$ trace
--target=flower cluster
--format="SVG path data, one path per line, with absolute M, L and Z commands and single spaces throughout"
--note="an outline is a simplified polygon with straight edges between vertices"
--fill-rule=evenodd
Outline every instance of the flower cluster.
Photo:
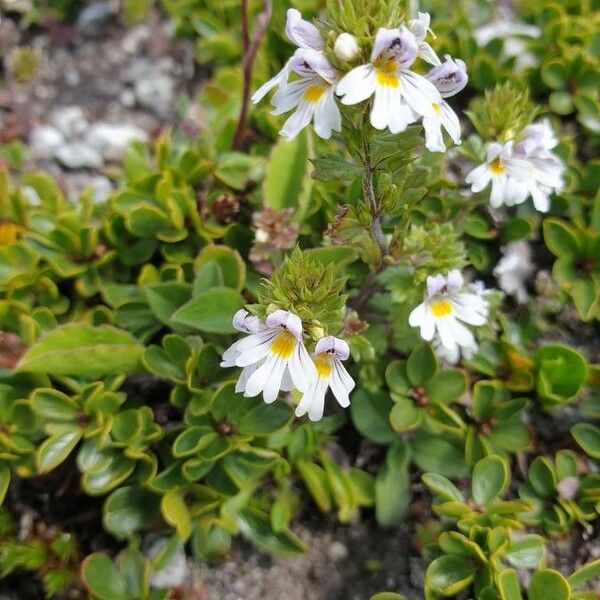
M 445 152 L 442 129 L 446 130 L 456 145 L 460 143 L 461 134 L 458 117 L 444 99 L 462 91 L 468 80 L 465 64 L 446 55 L 443 63 L 426 40 L 429 33 L 430 14 L 419 13 L 418 18 L 392 29 L 379 28 L 373 41 L 369 61 L 342 73 L 332 65 L 325 53 L 325 43 L 318 29 L 312 24 L 303 20 L 297 9 L 289 9 L 287 14 L 286 35 L 298 48 L 280 72 L 260 88 L 253 96 L 253 102 L 259 102 L 272 88 L 278 88 L 272 99 L 273 114 L 278 115 L 296 109 L 283 125 L 280 134 L 290 140 L 312 121 L 318 136 L 328 139 L 334 131 L 341 131 L 341 116 L 336 101 L 336 94 L 343 105 L 356 105 L 373 97 L 370 119 L 371 125 L 378 130 L 388 129 L 393 133 L 398 133 L 421 118 L 425 130 L 426 146 L 431 151 Z M 343 62 L 355 61 L 363 52 L 354 36 L 344 31 L 337 38 L 334 47 L 335 55 Z M 432 69 L 424 76 L 410 69 L 418 56 L 432 65 Z M 293 73 L 298 77 L 290 81 Z
M 330 388 L 341 407 L 349 406 L 349 395 L 356 384 L 341 362 L 349 358 L 349 348 L 346 342 L 333 336 L 324 337 L 317 341 L 312 359 L 303 343 L 303 328 L 301 319 L 290 311 L 276 310 L 267 316 L 264 322 L 242 309 L 233 316 L 233 327 L 248 335 L 230 346 L 223 354 L 222 367 L 243 367 L 235 391 L 251 398 L 262 393 L 265 403 L 273 403 L 281 390 L 287 392 L 297 389 L 303 394 L 296 410 L 296 416 L 300 417 L 308 413 L 309 420 L 318 421 L 323 416 L 326 391 Z
M 427 277 L 425 299 L 409 314 L 409 324 L 413 327 L 419 327 L 421 337 L 427 341 L 431 341 L 441 357 L 450 363 L 457 363 L 462 353 L 465 358 L 472 356 L 478 348 L 472 332 L 463 323 L 479 327 L 486 323 L 488 315 L 488 306 L 483 285 L 479 282 L 466 286 L 462 274 L 457 270 L 453 270 L 445 275 L 439 274 Z
M 550 205 L 550 196 L 552 192 L 560 192 L 563 187 L 564 164 L 553 151 L 558 142 L 548 119 L 526 126 L 518 143 L 512 140 L 502 144 L 493 141 L 487 147 L 486 162 L 472 170 L 465 179 L 473 192 L 483 191 L 491 181 L 490 205 L 495 209 L 503 205 L 511 206 L 524 203 L 530 195 L 536 209 L 541 212 L 548 212 Z

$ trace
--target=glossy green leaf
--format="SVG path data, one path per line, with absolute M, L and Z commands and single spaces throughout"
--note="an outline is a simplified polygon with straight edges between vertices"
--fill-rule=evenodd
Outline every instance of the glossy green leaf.
M 548 569 L 539 571 L 533 574 L 528 589 L 528 600 L 569 600 L 571 596 L 569 585 L 567 581 L 558 571 Z
M 426 573 L 426 583 L 436 591 L 444 595 L 449 596 L 454 595 L 465 588 L 473 581 L 475 574 L 475 568 L 463 557 L 446 555 L 434 560 L 429 566 Z
M 600 428 L 590 423 L 578 423 L 571 428 L 571 434 L 576 441 L 587 454 L 593 458 L 600 459 Z
M 380 444 L 387 444 L 391 443 L 397 439 L 398 435 L 392 428 L 389 421 L 389 414 L 392 408 L 393 402 L 385 392 L 370 393 L 363 389 L 359 389 L 354 393 L 351 405 L 351 414 L 353 423 L 360 433 L 374 442 Z
M 106 500 L 103 507 L 103 526 L 118 539 L 126 538 L 143 528 L 148 526 L 160 517 L 159 502 L 159 497 L 138 486 L 126 486 L 116 489 Z
M 500 496 L 507 486 L 509 482 L 509 473 L 508 468 L 504 460 L 496 456 L 491 456 L 478 461 L 473 468 L 472 479 L 472 493 L 474 501 L 479 505 L 484 506 L 494 501 Z
M 49 437 L 39 446 L 36 452 L 36 462 L 39 473 L 45 473 L 52 470 L 64 461 L 76 446 L 81 438 L 82 432 L 78 427 L 74 427 L 69 430 Z
M 106 555 L 100 553 L 96 553 L 87 557 L 83 562 L 81 570 L 82 578 L 84 583 L 94 598 L 101 600 L 128 600 L 128 596 L 124 579 L 117 569 L 115 565 Z
M 0 507 L 5 499 L 10 483 L 11 479 L 11 472 L 10 468 L 7 463 L 2 462 L 0 465 Z
M 73 376 L 88 377 L 134 372 L 140 370 L 140 363 L 143 347 L 128 333 L 110 326 L 94 327 L 76 323 L 60 327 L 48 333 L 29 349 L 21 359 L 17 367 L 19 371 Z
M 162 498 L 160 504 L 161 513 L 166 522 L 174 527 L 179 538 L 186 541 L 190 536 L 192 532 L 192 528 L 191 515 L 182 495 L 178 490 L 169 490 Z
M 421 386 L 434 375 L 438 368 L 437 359 L 429 343 L 422 343 L 415 347 L 408 358 L 406 366 L 408 378 L 413 386 Z
M 232 325 L 232 316 L 246 303 L 238 291 L 227 287 L 216 287 L 199 293 L 189 302 L 176 311 L 172 318 L 174 322 L 183 324 L 198 330 L 213 333 L 231 333 L 236 332 Z

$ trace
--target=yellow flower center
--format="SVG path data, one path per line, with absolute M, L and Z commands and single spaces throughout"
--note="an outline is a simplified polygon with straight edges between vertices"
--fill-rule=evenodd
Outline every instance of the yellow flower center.
M 496 175 L 499 175 L 505 172 L 505 167 L 500 157 L 497 157 L 489 163 L 489 167 L 492 173 Z
M 432 103 L 432 107 L 434 111 L 437 116 L 440 116 L 442 111 L 441 108 L 440 104 L 436 103 Z
M 397 67 L 395 61 L 391 59 L 378 58 L 374 63 L 377 84 L 381 86 L 398 87 L 400 82 L 397 73 Z
M 19 233 L 19 226 L 16 224 L 8 220 L 4 221 L 0 220 L 0 246 L 8 245 L 13 243 L 17 241 Z
M 294 350 L 296 342 L 297 341 L 293 334 L 284 330 L 276 336 L 271 345 L 271 353 L 281 358 L 286 360 L 290 358 Z
M 446 300 L 439 300 L 434 302 L 430 305 L 432 313 L 436 317 L 443 317 L 453 313 L 453 309 L 452 304 Z
M 318 102 L 325 93 L 326 90 L 321 86 L 316 85 L 312 85 L 307 87 L 303 94 L 303 98 L 309 103 L 314 104 Z
M 314 358 L 314 363 L 319 377 L 326 378 L 330 376 L 332 371 L 331 358 L 327 353 L 319 353 Z

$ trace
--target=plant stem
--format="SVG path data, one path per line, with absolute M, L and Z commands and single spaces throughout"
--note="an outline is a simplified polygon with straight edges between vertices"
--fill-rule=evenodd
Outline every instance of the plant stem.
M 264 6 L 256 21 L 253 35 L 250 39 L 248 13 L 248 0 L 241 0 L 241 21 L 242 25 L 243 59 L 243 80 L 242 103 L 239 117 L 233 139 L 232 146 L 233 150 L 239 149 L 244 135 L 248 115 L 248 111 L 253 63 L 260 43 L 265 34 L 271 18 L 272 10 L 272 0 L 264 0 Z

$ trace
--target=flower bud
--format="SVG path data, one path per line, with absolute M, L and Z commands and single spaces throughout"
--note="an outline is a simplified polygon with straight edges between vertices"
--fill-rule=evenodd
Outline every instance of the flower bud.
M 334 54 L 341 60 L 349 62 L 357 58 L 360 52 L 360 48 L 355 37 L 349 33 L 343 32 L 337 38 L 334 45 Z
M 441 96 L 446 97 L 453 96 L 459 92 L 467 85 L 468 77 L 465 63 L 459 59 L 453 59 L 447 54 L 443 63 L 435 67 L 425 76 L 438 90 Z

